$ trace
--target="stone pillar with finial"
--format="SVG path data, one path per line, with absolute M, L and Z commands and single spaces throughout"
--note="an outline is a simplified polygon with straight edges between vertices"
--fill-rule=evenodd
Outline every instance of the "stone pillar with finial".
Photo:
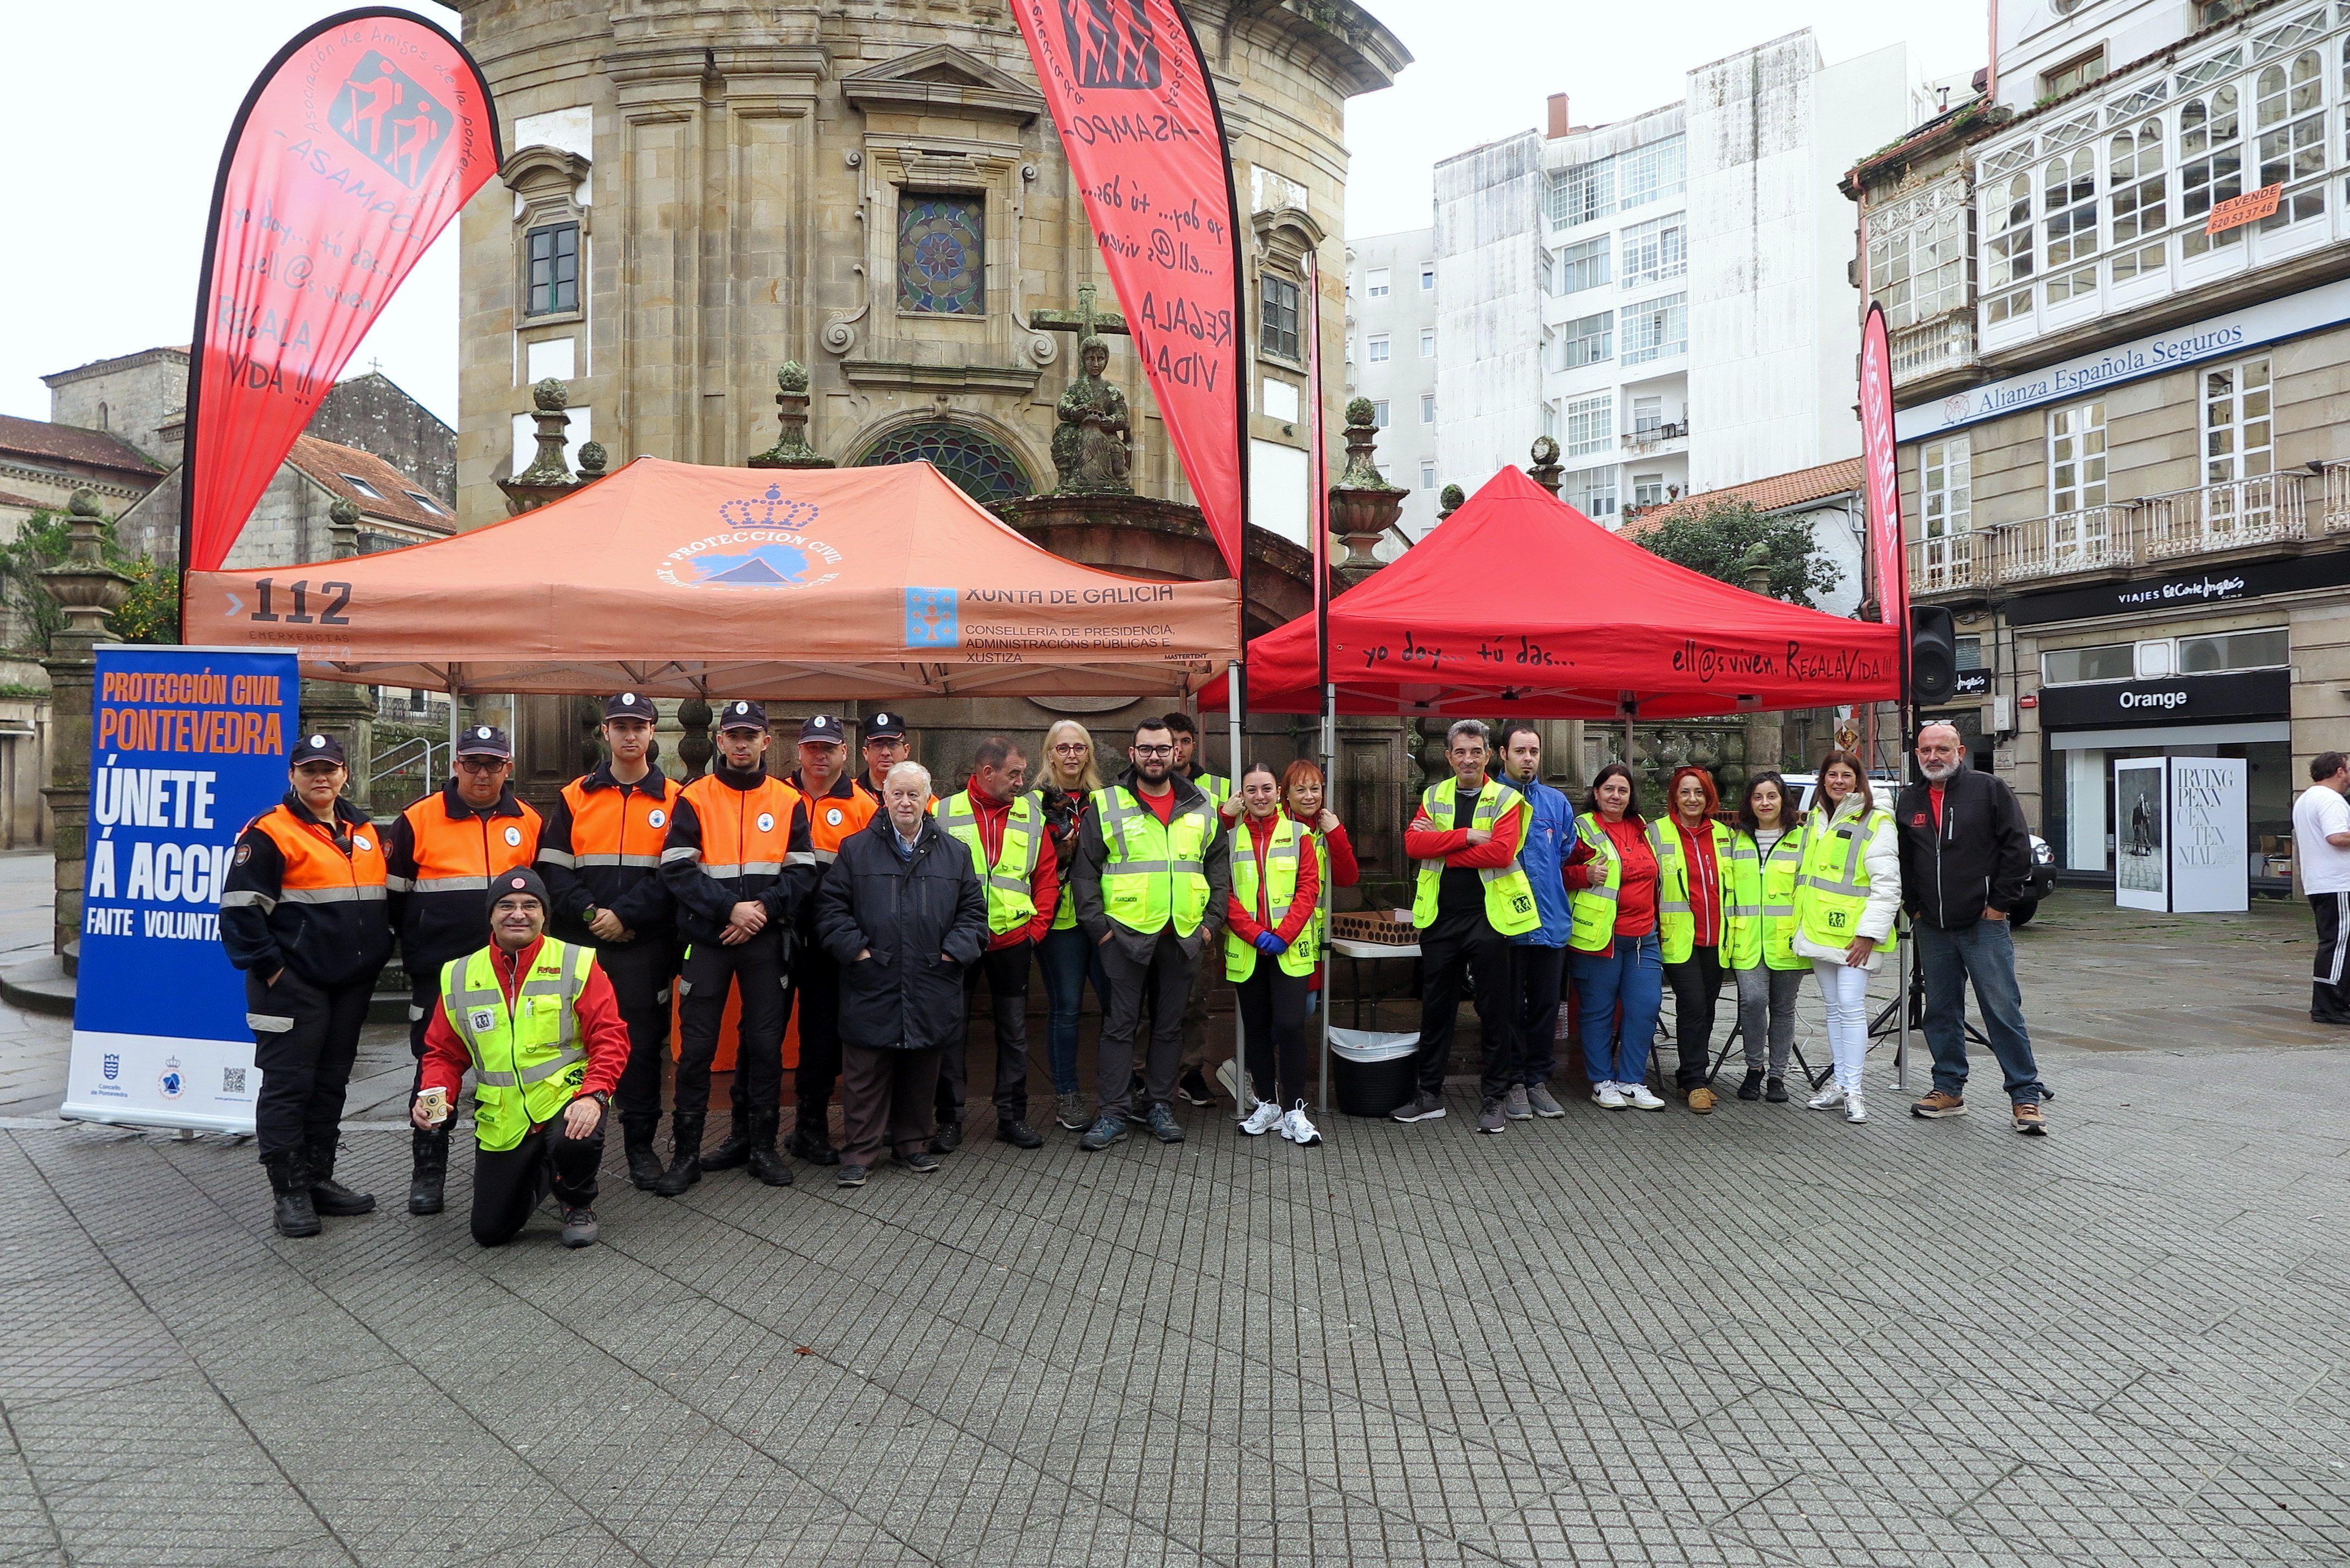
M 78 934 L 82 910 L 90 781 L 88 765 L 92 737 L 95 649 L 111 639 L 106 620 L 125 601 L 133 585 L 131 579 L 106 564 L 103 557 L 104 519 L 94 493 L 78 489 L 68 501 L 69 553 L 66 561 L 38 572 L 44 585 L 62 609 L 67 622 L 52 638 L 49 656 L 41 660 L 52 681 L 47 784 L 43 792 L 52 815 L 54 859 L 53 951 L 62 954 Z
M 1548 435 L 1538 436 L 1532 445 L 1530 453 L 1532 460 L 1528 471 L 1531 478 L 1555 496 L 1558 494 L 1562 485 L 1564 470 L 1560 458 L 1560 449 L 1556 441 Z
M 367 686 L 349 682 L 305 679 L 301 683 L 300 721 L 305 730 L 334 733 L 345 742 L 350 778 L 350 798 L 362 811 L 369 808 L 375 710 Z M 357 557 L 361 514 L 358 504 L 348 497 L 337 497 L 328 507 L 330 554 L 335 560 Z
M 1376 466 L 1376 408 L 1370 399 L 1358 397 L 1347 403 L 1347 459 L 1339 479 L 1329 492 L 1331 527 L 1347 544 L 1347 556 L 1333 567 L 1340 589 L 1355 586 L 1383 566 L 1374 554 L 1377 545 L 1399 517 L 1407 490 L 1388 481 Z
M 565 449 L 567 426 L 567 390 L 564 382 L 552 377 L 537 381 L 533 389 L 536 448 L 533 462 L 521 472 L 500 483 L 507 497 L 510 514 L 517 515 L 568 495 L 578 487 L 579 481 L 569 471 Z
M 795 359 L 785 362 L 777 371 L 779 435 L 775 446 L 748 459 L 749 466 L 762 468 L 819 469 L 835 467 L 835 463 L 813 449 L 806 438 L 810 401 L 810 377 L 805 367 Z
M 1438 518 L 1440 522 L 1448 518 L 1465 504 L 1465 493 L 1461 486 L 1456 483 L 1448 483 L 1440 491 Z

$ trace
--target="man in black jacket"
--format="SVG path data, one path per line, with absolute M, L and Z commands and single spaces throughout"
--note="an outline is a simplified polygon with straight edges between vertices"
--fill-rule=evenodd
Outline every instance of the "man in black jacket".
M 549 894 L 548 933 L 567 943 L 591 948 L 610 982 L 629 1036 L 629 1054 L 613 1099 L 631 1180 L 638 1189 L 650 1191 L 664 1171 L 653 1146 L 660 1116 L 661 1067 L 670 1044 L 671 985 L 677 970 L 673 899 L 660 873 L 669 822 L 679 790 L 650 760 L 656 714 L 649 697 L 625 691 L 606 699 L 602 732 L 609 759 L 562 790 L 542 824 L 536 866 Z
M 1926 724 L 1918 737 L 1917 756 L 1925 782 L 1905 787 L 1896 806 L 1904 903 L 1913 920 L 1925 990 L 1923 1028 L 1933 1059 L 1933 1090 L 1911 1106 L 1913 1116 L 1935 1120 L 1966 1114 L 1965 988 L 1970 979 L 1989 1041 L 2002 1069 L 2017 1133 L 2044 1135 L 2043 1097 L 2024 1020 L 2007 912 L 2022 896 L 2033 867 L 2029 831 L 2016 796 L 2003 781 L 1963 767 L 1963 742 L 1954 726 L 1939 722 Z
M 844 1188 L 862 1187 L 886 1140 L 899 1163 L 920 1174 L 936 1171 L 940 1161 L 931 1150 L 936 1084 L 944 1049 L 962 1038 L 964 1023 L 963 973 L 988 944 L 986 899 L 964 844 L 942 833 L 927 811 L 931 778 L 919 764 L 900 762 L 884 776 L 881 811 L 866 827 L 845 839 L 816 894 L 817 938 L 838 964 L 844 1144 L 835 1182 Z

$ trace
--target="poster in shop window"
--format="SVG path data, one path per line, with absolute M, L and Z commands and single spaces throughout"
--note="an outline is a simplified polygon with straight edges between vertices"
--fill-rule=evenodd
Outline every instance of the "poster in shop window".
M 2169 909 L 2170 888 L 2168 815 L 2168 799 L 2167 758 L 2119 759 L 2114 763 L 2116 901 L 2120 908 L 2163 911 Z
M 101 647 L 97 653 L 93 702 L 91 783 L 76 1004 L 68 1082 L 60 1115 L 90 1121 L 250 1133 L 259 1084 L 241 977 L 228 961 L 219 936 L 219 893 L 246 823 L 276 804 L 287 789 L 287 751 L 298 724 L 299 674 L 293 655 L 185 648 Z

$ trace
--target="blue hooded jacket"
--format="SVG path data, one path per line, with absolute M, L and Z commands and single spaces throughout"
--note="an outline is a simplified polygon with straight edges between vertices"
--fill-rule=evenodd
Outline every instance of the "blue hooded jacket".
M 1536 780 L 1522 784 L 1505 773 L 1498 780 L 1506 787 L 1516 789 L 1528 797 L 1533 815 L 1519 857 L 1521 866 L 1532 885 L 1540 923 L 1533 929 L 1508 939 L 1513 944 L 1560 948 L 1567 945 L 1572 929 L 1569 898 L 1562 878 L 1562 866 L 1575 840 L 1574 808 L 1565 794 Z

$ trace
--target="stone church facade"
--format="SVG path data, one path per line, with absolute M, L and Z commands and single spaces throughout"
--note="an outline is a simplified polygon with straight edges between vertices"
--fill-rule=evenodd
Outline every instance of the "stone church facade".
M 1081 285 L 1096 285 L 1104 311 L 1118 307 L 1013 15 L 997 0 L 863 0 L 746 5 L 712 0 L 459 0 L 465 38 L 496 92 L 506 133 L 505 199 L 478 198 L 463 214 L 459 511 L 469 527 L 505 514 L 496 482 L 528 463 L 531 384 L 550 374 L 569 383 L 572 442 L 601 441 L 615 466 L 638 454 L 733 466 L 774 442 L 775 368 L 795 358 L 812 373 L 810 442 L 840 465 L 926 456 L 984 502 L 1052 489 L 1054 401 L 1075 371 L 1076 335 L 1047 319 L 1076 313 Z M 1317 253 L 1327 425 L 1335 442 L 1343 383 L 1345 100 L 1388 85 L 1409 57 L 1387 28 L 1347 0 L 1201 0 L 1190 6 L 1224 107 L 1251 242 L 1245 248 L 1257 523 L 1303 544 L 1305 472 L 1301 291 L 1306 251 Z M 1148 495 L 1191 500 L 1128 338 L 1114 337 L 1109 371 L 1135 410 L 1136 489 Z

